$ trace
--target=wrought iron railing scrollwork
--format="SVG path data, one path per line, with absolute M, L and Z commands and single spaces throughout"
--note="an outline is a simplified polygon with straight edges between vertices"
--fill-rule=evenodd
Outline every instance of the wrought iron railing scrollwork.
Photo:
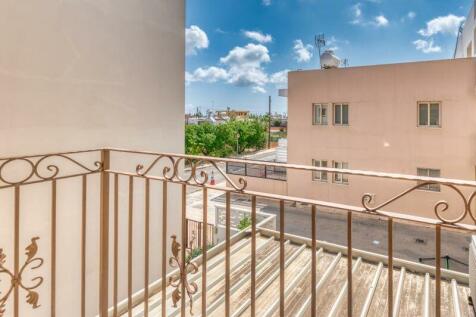
M 445 217 L 441 214 L 449 210 L 450 206 L 446 200 L 439 200 L 434 204 L 433 209 L 436 218 L 441 221 L 442 224 L 454 225 L 459 223 L 468 216 L 472 219 L 472 220 L 476 225 L 476 219 L 474 214 L 472 211 L 472 202 L 476 195 L 476 190 L 471 194 L 468 199 L 466 198 L 461 190 L 455 186 L 451 184 L 432 182 L 421 182 L 420 184 L 414 185 L 382 203 L 372 207 L 370 205 L 374 199 L 374 195 L 366 192 L 361 198 L 362 205 L 367 212 L 378 214 L 383 214 L 380 210 L 386 206 L 411 193 L 416 190 L 429 185 L 437 185 L 444 186 L 453 190 L 454 190 L 462 201 L 463 205 L 463 209 L 455 218 L 451 219 Z
M 239 191 L 244 191 L 247 186 L 247 181 L 242 177 L 238 178 L 238 185 L 228 176 L 226 172 L 222 170 L 214 160 L 200 159 L 181 157 L 175 157 L 171 155 L 163 155 L 158 156 L 145 168 L 143 164 L 138 164 L 136 167 L 136 173 L 140 176 L 150 176 L 151 170 L 162 161 L 165 161 L 161 176 L 165 179 L 171 181 L 176 181 L 189 184 L 201 185 L 205 185 L 211 178 L 207 171 L 206 171 L 200 167 L 211 165 L 217 172 L 221 174 L 234 190 Z M 185 166 L 187 162 L 191 170 L 188 175 L 180 176 L 181 165 Z
M 189 300 L 190 314 L 194 315 L 193 314 L 193 295 L 198 291 L 198 285 L 194 282 L 189 282 L 187 278 L 188 273 L 193 274 L 198 273 L 198 267 L 195 263 L 191 261 L 191 254 L 187 255 L 185 259 L 184 259 L 179 256 L 182 247 L 180 243 L 176 241 L 176 235 L 172 235 L 172 244 L 171 248 L 173 256 L 169 258 L 169 264 L 171 267 L 175 267 L 179 269 L 178 277 L 176 276 L 169 276 L 169 284 L 175 288 L 172 294 L 173 307 L 177 308 L 177 304 L 182 298 L 182 296 L 188 296 Z M 183 284 L 186 295 L 182 293 L 181 288 Z
M 72 167 L 75 167 L 79 169 L 78 174 L 91 173 L 100 172 L 103 168 L 103 164 L 99 161 L 93 161 L 94 167 L 93 169 L 80 162 L 76 159 L 66 154 L 58 153 L 60 154 L 51 154 L 40 156 L 24 157 L 20 157 L 4 159 L 0 159 L 0 186 L 16 186 L 26 184 L 32 181 L 45 181 L 52 180 L 60 176 L 62 168 L 60 166 L 58 162 L 48 164 L 48 160 L 60 159 L 68 162 L 72 164 Z M 8 168 L 14 165 L 16 163 L 26 163 L 27 167 L 23 176 L 20 177 L 16 180 L 12 180 L 8 178 Z
M 38 247 L 37 243 L 38 237 L 31 238 L 31 243 L 26 248 L 26 260 L 19 270 L 16 274 L 10 270 L 5 266 L 6 262 L 6 255 L 0 247 L 0 277 L 2 274 L 8 276 L 10 280 L 10 284 L 4 295 L 0 294 L 0 317 L 3 317 L 6 311 L 5 307 L 8 300 L 15 288 L 20 288 L 27 292 L 26 301 L 34 309 L 39 308 L 39 294 L 36 290 L 43 282 L 43 277 L 37 276 L 30 281 L 34 284 L 30 285 L 26 284 L 23 278 L 23 274 L 27 269 L 31 270 L 35 270 L 42 266 L 44 262 L 43 258 L 37 257 Z

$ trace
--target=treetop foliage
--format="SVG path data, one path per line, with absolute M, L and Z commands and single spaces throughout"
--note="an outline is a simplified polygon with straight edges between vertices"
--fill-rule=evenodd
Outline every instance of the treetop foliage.
M 258 150 L 263 148 L 266 143 L 266 132 L 267 122 L 261 118 L 254 118 L 245 120 L 232 120 L 228 122 L 216 125 L 210 123 L 206 123 L 197 125 L 186 125 L 185 136 L 186 153 L 193 155 L 202 155 L 218 157 L 226 157 L 235 154 L 241 154 L 248 150 Z

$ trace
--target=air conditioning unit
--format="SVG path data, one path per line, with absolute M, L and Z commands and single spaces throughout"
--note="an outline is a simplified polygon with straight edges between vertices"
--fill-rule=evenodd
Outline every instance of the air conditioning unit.
M 472 236 L 472 237 L 469 249 L 469 282 L 471 298 L 473 299 L 473 303 L 476 298 L 476 236 Z

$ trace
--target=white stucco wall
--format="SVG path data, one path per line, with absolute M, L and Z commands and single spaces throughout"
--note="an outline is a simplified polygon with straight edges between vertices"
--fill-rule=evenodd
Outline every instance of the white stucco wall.
M 103 147 L 107 146 L 157 151 L 184 152 L 184 0 L 137 1 L 125 0 L 58 0 L 31 1 L 0 0 L 0 157 Z M 79 316 L 80 238 L 80 180 L 58 182 L 57 265 L 56 316 Z M 41 307 L 33 313 L 25 301 L 25 293 L 20 291 L 20 308 L 22 316 L 50 316 L 51 264 L 50 251 L 50 186 L 22 187 L 20 218 L 20 262 L 24 260 L 23 251 L 32 236 L 39 236 L 39 254 L 46 262 L 35 274 L 45 277 L 45 281 L 39 289 Z M 98 313 L 98 178 L 91 175 L 88 179 L 87 273 L 86 317 Z M 137 180 L 135 184 L 134 221 L 134 265 L 133 284 L 134 292 L 143 286 L 144 230 L 143 181 Z M 160 276 L 161 183 L 154 183 L 151 187 L 151 282 Z M 125 299 L 127 288 L 127 178 L 120 178 L 120 232 L 119 299 Z M 0 192 L 0 248 L 4 248 L 7 255 L 7 266 L 12 267 L 13 251 L 13 233 L 12 190 L 5 190 Z M 169 192 L 169 233 L 179 233 L 180 213 L 178 190 L 171 185 Z M 115 164 L 115 169 L 129 169 L 142 161 L 138 156 Z M 7 316 L 12 313 L 11 298 L 7 304 Z M 109 296 L 112 298 L 112 281 Z
M 458 40 L 458 45 L 457 45 L 455 57 L 460 58 L 476 56 L 476 51 L 475 53 L 476 46 L 475 42 L 476 34 L 476 18 L 474 10 L 476 6 L 476 2 L 475 0 L 473 6 L 468 15 L 464 24 L 463 31 Z M 472 56 L 467 56 L 467 49 L 470 44 L 472 45 Z

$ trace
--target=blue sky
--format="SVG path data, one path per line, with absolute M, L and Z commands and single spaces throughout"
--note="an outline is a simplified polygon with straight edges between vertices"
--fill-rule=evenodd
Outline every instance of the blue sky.
M 286 88 L 286 70 L 319 68 L 319 59 L 313 44 L 315 34 L 324 33 L 328 42 L 327 48 L 333 48 L 340 58 L 347 58 L 351 66 L 451 58 L 454 50 L 457 28 L 467 15 L 473 0 L 363 0 L 359 1 L 339 0 L 187 0 L 186 19 L 186 80 L 186 112 L 192 111 L 198 107 L 203 111 L 228 107 L 250 110 L 257 113 L 267 111 L 268 94 L 273 97 L 273 111 L 286 112 L 286 99 L 277 96 L 277 88 Z

